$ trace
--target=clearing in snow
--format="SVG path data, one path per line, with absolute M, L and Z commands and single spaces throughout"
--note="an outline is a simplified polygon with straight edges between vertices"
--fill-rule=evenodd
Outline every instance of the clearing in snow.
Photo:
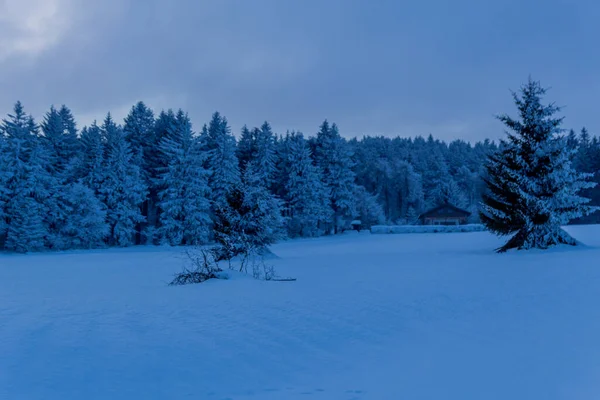
M 0 256 L 0 399 L 114 399 L 489 399 L 596 399 L 600 397 L 600 226 L 575 226 L 566 229 L 588 247 L 559 247 L 549 251 L 493 253 L 503 241 L 485 232 L 439 234 L 373 235 L 365 232 L 318 239 L 293 240 L 272 246 L 277 257 L 270 260 L 280 275 L 298 278 L 296 282 L 265 282 L 234 275 L 232 280 L 213 280 L 203 284 L 177 287 L 167 285 L 184 261 L 181 248 L 142 247 L 114 250 Z

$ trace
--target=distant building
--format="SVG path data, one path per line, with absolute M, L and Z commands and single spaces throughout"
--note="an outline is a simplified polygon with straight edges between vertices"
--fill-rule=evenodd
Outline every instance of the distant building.
M 422 225 L 453 225 L 466 224 L 471 214 L 470 212 L 461 209 L 448 203 L 446 203 L 425 212 L 419 216 L 419 220 Z

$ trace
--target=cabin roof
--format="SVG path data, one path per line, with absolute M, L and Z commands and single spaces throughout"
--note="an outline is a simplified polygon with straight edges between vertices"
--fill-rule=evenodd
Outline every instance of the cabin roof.
M 421 214 L 419 218 L 436 217 L 467 217 L 471 215 L 470 212 L 459 208 L 449 203 L 445 203 L 440 205 L 425 212 Z

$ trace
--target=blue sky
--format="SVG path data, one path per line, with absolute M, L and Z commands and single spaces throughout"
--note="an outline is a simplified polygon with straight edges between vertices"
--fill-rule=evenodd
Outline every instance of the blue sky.
M 324 118 L 337 122 L 344 137 L 371 134 L 411 136 L 432 134 L 442 139 L 476 140 L 501 137 L 504 129 L 492 116 L 504 112 L 514 113 L 509 90 L 518 88 L 530 75 L 552 89 L 547 98 L 564 106 L 565 128 L 587 126 L 594 135 L 599 132 L 597 95 L 600 91 L 600 54 L 596 51 L 600 37 L 600 5 L 593 1 L 481 1 L 303 0 L 182 0 L 176 1 L 140 0 L 0 0 L 0 110 L 4 115 L 18 99 L 39 119 L 51 104 L 68 104 L 82 124 L 102 118 L 108 110 L 121 119 L 135 102 L 142 99 L 155 110 L 181 107 L 189 113 L 197 130 L 216 109 L 228 117 L 236 134 L 244 123 L 254 126 L 268 119 L 279 134 L 290 128 L 312 135 Z

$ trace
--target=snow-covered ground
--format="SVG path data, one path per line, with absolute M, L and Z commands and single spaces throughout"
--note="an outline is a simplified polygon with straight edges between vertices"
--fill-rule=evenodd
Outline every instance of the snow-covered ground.
M 487 233 L 372 235 L 366 232 L 319 239 L 290 241 L 273 246 L 278 259 L 272 260 L 281 275 L 298 277 L 297 282 L 263 282 L 240 278 L 182 287 L 165 285 L 181 266 L 180 249 L 150 248 L 26 255 L 0 255 L 0 400 L 55 399 L 487 399 L 600 399 L 600 226 L 568 228 L 587 248 L 493 254 L 500 241 Z

